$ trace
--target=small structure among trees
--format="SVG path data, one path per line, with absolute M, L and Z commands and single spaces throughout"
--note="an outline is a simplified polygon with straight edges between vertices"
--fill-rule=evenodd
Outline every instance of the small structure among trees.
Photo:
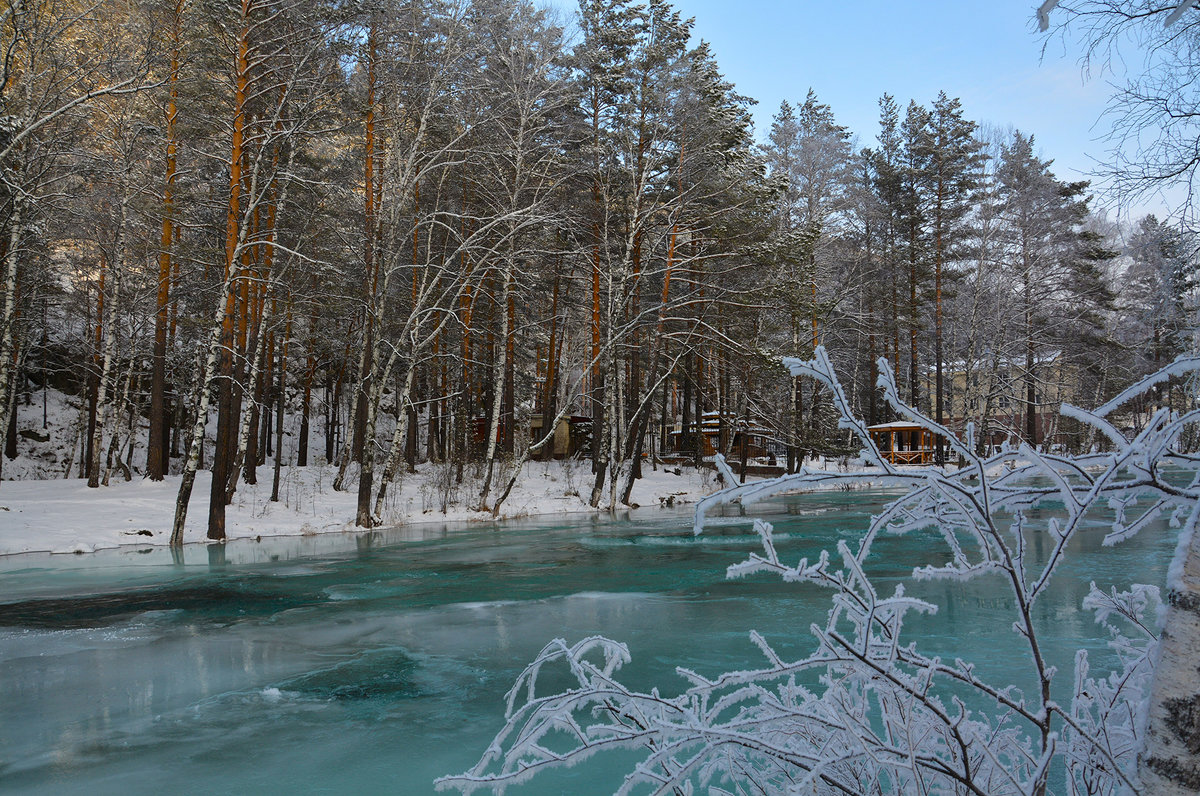
M 710 458 L 719 453 L 739 457 L 744 454 L 750 458 L 777 459 L 786 456 L 786 445 L 774 435 L 774 431 L 755 419 L 747 420 L 726 414 L 723 418 L 717 411 L 703 412 L 698 435 L 695 430 L 677 427 L 668 433 L 670 452 L 664 455 L 694 456 L 698 442 L 702 458 Z
M 872 439 L 885 459 L 892 464 L 910 464 L 923 465 L 935 463 L 936 458 L 935 441 L 932 433 L 921 425 L 906 421 L 896 421 L 867 427 Z

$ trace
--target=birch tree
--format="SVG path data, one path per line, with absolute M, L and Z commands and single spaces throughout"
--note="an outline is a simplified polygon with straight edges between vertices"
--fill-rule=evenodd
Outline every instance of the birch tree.
M 287 196 L 287 187 L 296 174 L 285 169 L 288 160 L 281 156 L 287 147 L 297 146 L 318 118 L 324 89 L 336 74 L 337 62 L 328 56 L 330 43 L 342 21 L 310 14 L 305 6 L 243 0 L 236 6 L 217 9 L 229 14 L 212 20 L 223 30 L 232 54 L 229 115 L 225 128 L 228 143 L 224 238 L 219 281 L 210 310 L 210 321 L 197 354 L 195 407 L 186 462 L 177 500 L 172 544 L 180 543 L 202 446 L 209 407 L 210 385 L 216 384 L 218 395 L 217 440 L 214 448 L 207 531 L 209 539 L 224 539 L 225 506 L 230 498 L 231 479 L 237 479 L 236 462 L 241 414 L 241 382 L 235 383 L 235 357 L 241 357 L 240 373 L 251 370 L 258 346 L 247 346 L 250 337 L 248 305 L 251 287 L 261 284 L 266 273 L 262 268 L 281 250 L 291 257 L 304 255 L 276 237 L 266 219 L 279 223 L 280 208 L 272 204 Z
M 4 300 L 0 308 L 0 428 L 7 429 L 13 404 L 11 394 L 21 343 L 16 332 L 22 271 L 27 267 L 26 233 L 38 211 L 43 192 L 53 180 L 65 154 L 64 139 L 98 98 L 134 94 L 146 86 L 149 64 L 144 42 L 127 53 L 110 47 L 95 34 L 104 34 L 89 23 L 98 16 L 116 23 L 126 18 L 115 5 L 104 2 L 90 4 L 6 2 L 0 9 L 0 217 L 0 288 Z

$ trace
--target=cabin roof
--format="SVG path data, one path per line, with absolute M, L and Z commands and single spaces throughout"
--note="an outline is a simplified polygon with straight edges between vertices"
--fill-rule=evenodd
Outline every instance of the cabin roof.
M 751 436 L 762 436 L 769 437 L 774 433 L 772 429 L 760 426 L 752 426 L 748 429 L 739 426 L 729 430 L 734 433 L 740 433 L 747 430 Z M 706 426 L 702 429 L 702 433 L 708 436 L 713 436 L 719 433 L 718 428 L 715 426 Z M 683 434 L 684 432 L 678 429 L 674 429 L 668 432 L 671 436 Z M 688 433 L 693 433 L 690 429 Z
M 882 431 L 905 430 L 920 430 L 925 427 L 909 421 L 894 421 L 888 423 L 873 425 L 868 427 L 868 431 Z

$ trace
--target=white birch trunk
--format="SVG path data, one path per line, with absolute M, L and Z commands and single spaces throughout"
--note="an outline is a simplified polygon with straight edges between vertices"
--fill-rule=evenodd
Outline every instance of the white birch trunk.
M 408 366 L 405 378 L 396 394 L 397 421 L 379 488 L 374 504 L 374 515 L 378 517 L 382 515 L 384 501 L 388 485 L 394 480 L 403 457 L 403 441 L 408 431 L 409 413 L 407 409 L 416 367 L 415 353 Z M 377 416 L 377 412 L 369 418 L 369 426 L 373 437 Z M 393 357 L 388 366 L 388 376 L 392 368 Z M 364 447 L 364 460 L 366 455 Z
M 121 464 L 121 451 L 125 446 L 120 443 L 120 424 L 116 421 L 120 414 L 120 408 L 127 407 L 132 411 L 129 402 L 129 397 L 133 375 L 135 369 L 132 362 L 127 369 L 120 398 L 116 401 L 113 415 L 114 419 L 113 427 L 106 456 L 106 465 L 102 485 L 108 487 L 114 460 Z M 123 468 L 126 482 L 133 479 L 128 468 Z
M 17 254 L 20 243 L 23 204 L 19 196 L 14 196 L 8 247 L 3 263 L 4 269 L 3 281 L 5 298 L 2 317 L 0 315 L 0 429 L 7 429 L 10 420 L 11 406 L 9 384 L 11 377 L 14 347 L 14 322 L 16 311 L 17 265 Z
M 503 351 L 493 364 L 493 400 L 489 422 L 488 443 L 486 451 L 487 473 L 478 499 L 477 508 L 481 511 L 488 510 L 487 501 L 493 476 L 497 446 L 497 438 L 503 393 L 503 375 L 507 365 L 508 349 L 506 343 L 509 331 L 507 307 L 510 294 L 513 274 L 513 264 L 511 260 L 507 265 L 505 273 L 501 299 L 498 305 L 501 318 L 501 329 L 497 341 L 497 349 Z
M 230 465 L 229 481 L 226 488 L 226 502 L 230 501 L 235 491 L 245 459 L 253 411 L 254 389 L 266 347 L 266 337 L 263 333 L 271 316 L 270 303 L 265 301 L 256 332 L 256 346 L 246 384 L 250 400 L 243 402 L 239 423 L 236 452 L 234 459 Z M 269 295 L 274 285 L 274 279 L 268 285 L 267 295 Z
M 110 278 L 111 290 L 105 322 L 104 343 L 104 352 L 96 402 L 97 410 L 97 418 L 92 439 L 92 456 L 89 468 L 88 488 L 98 488 L 100 484 L 100 463 L 103 433 L 110 414 L 107 402 L 108 383 L 111 372 L 114 353 L 116 335 L 115 325 L 119 300 L 124 260 L 124 240 L 125 222 L 128 204 L 128 196 L 126 192 L 122 197 L 119 214 L 118 230 L 114 250 L 115 256 L 110 266 Z
M 197 373 L 196 404 L 193 426 L 176 502 L 176 508 L 170 544 L 176 546 L 183 544 L 183 535 L 190 498 L 204 441 L 207 418 L 210 401 L 211 385 L 222 336 L 222 322 L 230 296 L 230 290 L 235 272 L 231 273 L 222 286 L 223 300 L 218 302 L 211 326 L 203 368 Z
M 344 485 L 346 474 L 350 461 L 358 409 L 358 396 L 365 387 L 363 383 L 365 368 L 368 361 L 378 361 L 377 352 L 379 343 L 378 334 L 370 351 L 364 346 L 360 353 L 357 386 L 353 394 L 353 399 L 349 403 L 349 408 L 345 427 L 347 431 L 340 453 L 338 471 L 332 484 L 334 491 L 344 491 Z M 367 444 L 364 438 L 363 445 Z

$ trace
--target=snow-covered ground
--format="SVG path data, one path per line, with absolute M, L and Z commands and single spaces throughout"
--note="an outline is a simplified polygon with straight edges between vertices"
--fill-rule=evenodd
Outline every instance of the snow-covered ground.
M 0 481 L 0 555 L 28 552 L 87 552 L 129 544 L 165 544 L 169 541 L 179 483 L 178 475 L 156 483 L 137 476 L 130 483 L 115 475 L 108 486 L 90 490 L 82 479 Z M 354 531 L 356 495 L 351 481 L 351 490 L 337 493 L 331 488 L 336 469 L 325 465 L 282 468 L 279 502 L 270 502 L 272 469 L 261 466 L 257 485 L 239 484 L 232 506 L 227 509 L 227 537 L 234 538 Z M 479 483 L 468 469 L 462 486 L 456 486 L 449 466 L 426 464 L 391 486 L 382 518 L 385 524 L 442 520 L 491 520 L 491 513 L 469 510 Z M 593 511 L 587 504 L 591 478 L 589 462 L 559 461 L 527 463 L 517 484 L 501 508 L 500 517 Z M 636 482 L 631 500 L 642 506 L 658 506 L 666 502 L 692 502 L 716 489 L 713 472 L 688 470 L 646 470 L 646 477 Z M 205 541 L 210 473 L 198 473 L 189 509 L 184 542 Z M 452 502 L 442 512 L 442 498 L 449 491 Z
M 79 475 L 84 441 L 80 429 L 86 422 L 80 398 L 51 390 L 22 393 L 18 401 L 18 458 L 3 460 L 0 484 L 0 556 L 29 552 L 80 553 L 127 545 L 165 545 L 169 541 L 180 477 L 175 474 L 158 483 L 144 479 L 144 417 L 131 429 L 126 421 L 117 440 L 132 480 L 126 481 L 122 467 L 109 470 L 108 484 L 91 490 Z M 344 492 L 332 490 L 336 469 L 320 460 L 307 467 L 282 466 L 278 502 L 271 502 L 273 461 L 257 468 L 257 485 L 240 483 L 226 514 L 227 539 L 355 532 L 357 472 L 349 471 Z M 389 488 L 380 520 L 388 527 L 431 522 L 491 521 L 492 513 L 473 511 L 484 476 L 483 464 L 467 464 L 459 484 L 452 464 L 421 463 L 415 473 L 403 473 Z M 499 513 L 500 518 L 598 511 L 587 504 L 593 482 L 590 461 L 528 461 Z M 670 504 L 693 503 L 720 489 L 715 471 L 672 466 L 653 469 L 647 463 L 633 489 L 630 502 L 646 509 Z M 206 542 L 210 472 L 198 472 L 189 507 L 184 543 Z M 510 470 L 498 463 L 489 500 L 494 503 L 508 481 Z M 284 462 L 295 461 L 295 428 L 284 442 Z M 321 450 L 317 428 L 309 450 Z M 178 471 L 182 459 L 172 459 L 173 470 Z
M 128 544 L 166 544 L 169 540 L 180 479 L 177 474 L 157 483 L 144 479 L 144 417 L 133 429 L 121 428 L 119 443 L 131 466 L 129 482 L 118 467 L 109 472 L 108 485 L 90 490 L 78 475 L 84 440 L 80 432 L 86 421 L 80 397 L 52 390 L 23 393 L 18 400 L 18 458 L 3 460 L 0 487 L 0 555 L 28 552 L 86 552 Z M 343 493 L 331 488 L 337 469 L 328 464 L 281 468 L 279 502 L 271 502 L 273 462 L 258 468 L 258 485 L 239 484 L 225 521 L 228 539 L 354 531 L 357 480 L 351 472 Z M 381 519 L 388 525 L 435 521 L 492 520 L 491 513 L 472 511 L 483 477 L 482 465 L 467 465 L 460 485 L 451 465 L 425 463 L 390 486 Z M 596 511 L 586 504 L 592 482 L 589 461 L 527 462 L 515 487 L 501 508 L 500 517 Z M 652 470 L 647 466 L 644 479 L 637 481 L 631 499 L 640 506 L 656 506 L 668 502 L 693 502 L 717 489 L 714 472 L 688 469 Z M 206 537 L 210 473 L 201 470 L 197 476 L 189 508 L 184 542 L 203 542 Z M 495 473 L 491 501 L 500 493 L 510 473 L 501 465 Z M 294 460 L 294 433 L 285 443 L 284 462 Z M 316 428 L 311 449 L 319 449 Z M 181 459 L 174 459 L 172 468 L 178 471 Z

